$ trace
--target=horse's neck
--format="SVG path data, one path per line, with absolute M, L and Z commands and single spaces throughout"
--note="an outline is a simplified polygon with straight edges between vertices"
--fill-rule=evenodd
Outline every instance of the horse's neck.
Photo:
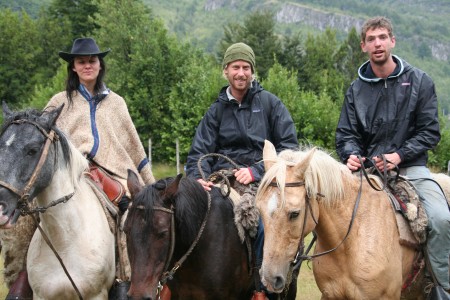
M 36 198 L 38 206 L 44 206 L 48 205 L 53 201 L 60 198 L 75 192 L 75 187 L 70 178 L 71 178 L 69 172 L 65 169 L 58 169 L 54 174 L 51 182 Z
M 94 221 L 99 216 L 95 216 L 97 210 L 95 208 L 97 204 L 92 202 L 93 196 L 92 191 L 88 185 L 82 179 L 76 187 L 71 182 L 66 172 L 57 170 L 54 175 L 50 185 L 36 197 L 36 205 L 40 207 L 49 207 L 40 216 L 42 225 L 50 231 L 56 231 L 65 230 L 74 226 L 82 231 L 87 224 L 83 220 L 85 215 L 90 215 Z M 65 202 L 52 205 L 52 202 L 59 200 L 68 195 L 75 193 Z
M 319 202 L 320 212 L 319 221 L 316 230 L 317 234 L 332 244 L 339 242 L 346 236 L 349 229 L 353 232 L 358 232 L 358 237 L 364 238 L 365 234 L 369 234 L 374 231 L 383 218 L 390 218 L 392 213 L 392 209 L 389 202 L 387 194 L 383 191 L 376 191 L 363 179 L 361 194 L 359 191 L 361 183 L 359 179 L 345 183 L 345 198 L 340 201 L 327 206 Z M 352 220 L 353 214 L 355 219 Z

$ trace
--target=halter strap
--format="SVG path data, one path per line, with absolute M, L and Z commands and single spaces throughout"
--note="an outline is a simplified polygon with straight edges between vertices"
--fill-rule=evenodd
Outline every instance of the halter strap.
M 29 123 L 37 127 L 44 135 L 47 138 L 43 149 L 38 162 L 28 182 L 22 191 L 3 181 L 0 181 L 0 185 L 8 189 L 14 193 L 19 197 L 19 203 L 26 202 L 30 196 L 29 192 L 36 180 L 46 160 L 51 143 L 57 139 L 55 133 L 53 129 L 48 133 L 38 124 L 34 122 L 26 120 L 18 120 L 11 122 L 8 126 L 11 124 L 18 124 Z
M 160 284 L 163 285 L 167 282 L 168 279 L 172 279 L 175 273 L 182 265 L 187 258 L 191 253 L 197 244 L 201 237 L 205 227 L 206 227 L 207 221 L 209 214 L 211 206 L 211 197 L 210 192 L 207 192 L 208 201 L 207 210 L 204 218 L 196 238 L 187 251 L 176 263 L 175 261 L 174 267 L 169 271 L 165 271 L 162 275 L 161 279 L 160 280 Z M 173 246 L 175 243 L 175 234 L 173 231 Z M 173 220 L 172 226 L 174 227 L 174 215 L 173 218 L 172 216 Z
M 307 218 L 307 210 L 305 210 L 301 238 L 298 246 L 298 250 L 291 264 L 295 265 L 302 262 L 304 260 L 310 260 L 313 258 L 325 255 L 336 250 L 347 238 L 350 233 L 357 211 L 361 197 L 362 191 L 362 180 L 363 172 L 360 172 L 360 185 L 358 193 L 353 210 L 349 226 L 347 232 L 345 236 L 338 245 L 333 248 L 323 252 L 309 256 L 307 255 L 303 255 L 303 248 L 304 250 L 303 242 L 304 238 L 303 237 L 304 230 Z M 296 182 L 285 183 L 285 187 L 299 187 L 305 185 L 305 181 L 300 181 Z M 308 206 L 311 216 L 316 224 L 318 223 L 313 214 L 312 207 L 308 198 L 306 198 L 306 205 Z M 274 187 L 278 187 L 278 184 L 275 182 L 271 182 L 267 185 Z M 318 193 L 317 196 L 323 197 L 322 193 Z M 315 238 L 312 240 L 315 241 Z M 309 245 L 312 246 L 312 244 Z
M 288 187 L 298 187 L 306 185 L 304 181 L 297 181 L 299 182 L 295 182 L 285 183 L 285 185 L 283 186 Z M 274 187 L 278 187 L 278 184 L 275 182 L 271 182 L 267 185 Z

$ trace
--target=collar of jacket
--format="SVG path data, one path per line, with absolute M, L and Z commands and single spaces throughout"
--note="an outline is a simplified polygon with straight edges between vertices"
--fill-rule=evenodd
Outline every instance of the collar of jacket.
M 378 82 L 385 79 L 378 77 L 374 74 L 370 64 L 369 60 L 362 64 L 358 70 L 358 75 L 361 80 L 368 82 Z M 397 65 L 393 73 L 388 76 L 387 79 L 395 78 L 399 76 L 404 73 L 406 69 L 404 61 L 396 55 L 392 55 L 393 59 Z
M 250 101 L 254 96 L 255 95 L 263 90 L 263 88 L 259 83 L 258 81 L 254 80 L 252 83 L 251 87 L 250 87 L 245 95 L 241 104 L 243 104 L 246 102 Z M 232 102 L 240 103 L 238 101 L 234 99 L 234 96 L 231 100 L 228 96 L 227 90 L 229 86 L 229 84 L 221 89 L 218 99 L 221 101 L 227 102 L 231 103 Z

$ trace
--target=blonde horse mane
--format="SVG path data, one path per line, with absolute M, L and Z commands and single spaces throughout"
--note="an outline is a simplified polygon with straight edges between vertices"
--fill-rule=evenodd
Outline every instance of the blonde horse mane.
M 313 155 L 304 175 L 304 178 L 297 178 L 299 181 L 304 180 L 306 190 L 309 198 L 314 201 L 320 195 L 323 204 L 330 205 L 336 201 L 341 201 L 344 197 L 344 179 L 352 176 L 351 172 L 344 165 L 337 161 L 327 153 L 317 148 L 308 147 L 304 147 L 299 151 L 289 150 L 282 150 L 275 160 L 270 159 L 273 164 L 266 172 L 261 182 L 257 197 L 257 200 L 266 191 L 272 181 L 276 181 L 280 191 L 282 202 L 280 207 L 284 206 L 284 190 L 287 172 L 295 172 L 295 167 L 309 155 L 311 151 L 314 151 Z

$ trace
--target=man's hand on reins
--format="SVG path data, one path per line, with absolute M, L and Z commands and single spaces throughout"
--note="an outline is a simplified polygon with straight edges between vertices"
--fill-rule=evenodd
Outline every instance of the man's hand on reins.
M 401 163 L 401 159 L 398 153 L 394 153 L 384 154 L 385 160 L 383 161 L 382 155 L 374 157 L 373 156 L 373 160 L 375 164 L 376 168 L 383 172 L 386 167 L 386 171 L 392 170 Z
M 202 179 L 197 179 L 198 182 L 202 185 L 206 192 L 207 191 L 211 191 L 211 186 L 215 185 L 210 181 L 206 181 Z
M 246 185 L 254 181 L 254 178 L 249 168 L 240 168 L 238 171 L 237 169 L 234 175 L 239 183 Z
M 351 170 L 352 172 L 356 171 L 362 167 L 360 160 L 359 160 L 357 155 L 351 154 L 347 160 L 346 165 L 350 171 Z M 364 157 L 362 157 L 362 160 L 363 162 L 367 159 Z

